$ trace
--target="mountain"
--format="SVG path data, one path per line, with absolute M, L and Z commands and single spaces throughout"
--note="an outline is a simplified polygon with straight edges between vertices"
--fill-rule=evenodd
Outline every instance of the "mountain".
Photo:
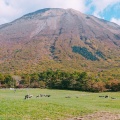
M 12 22 L 6 24 L 0 25 L 0 72 L 28 72 L 43 71 L 50 68 L 53 69 L 61 69 L 67 71 L 80 71 L 84 70 L 93 72 L 108 71 L 115 71 L 117 74 L 116 70 L 120 70 L 120 26 L 114 23 L 100 19 L 90 15 L 86 15 L 78 11 L 71 9 L 47 8 L 46 9 L 42 9 L 32 13 L 27 14 L 16 20 Z

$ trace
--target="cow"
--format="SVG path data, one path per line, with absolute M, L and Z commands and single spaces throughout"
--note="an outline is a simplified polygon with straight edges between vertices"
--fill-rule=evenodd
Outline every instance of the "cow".
M 50 97 L 52 95 L 45 95 L 45 97 Z
M 98 96 L 101 97 L 106 97 L 104 96 Z
M 24 99 L 28 99 L 33 97 L 33 95 L 31 95 L 27 94 L 27 96 L 26 94 Z
M 40 97 L 40 95 L 37 95 L 36 98 Z
M 117 98 L 111 97 L 111 99 L 115 99 Z
M 39 94 L 41 95 L 37 95 L 36 98 L 41 97 L 50 97 L 52 95 L 45 95 L 47 94 L 43 95 L 45 94 Z
M 106 95 L 105 98 L 108 98 L 110 96 Z
M 106 95 L 104 96 L 98 96 L 101 97 L 108 98 L 110 96 Z
M 66 96 L 65 98 L 72 98 L 70 96 Z

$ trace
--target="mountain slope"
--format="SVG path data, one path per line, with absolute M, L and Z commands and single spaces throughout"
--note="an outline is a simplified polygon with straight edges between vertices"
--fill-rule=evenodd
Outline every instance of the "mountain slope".
M 97 18 L 93 16 L 83 14 L 75 10 L 71 9 L 60 9 L 56 8 L 52 9 L 46 8 L 26 15 L 10 23 L 6 24 L 0 26 L 0 46 L 1 44 L 0 53 L 0 71 L 3 72 L 23 71 L 31 72 L 39 70 L 42 71 L 49 68 L 58 69 L 69 70 L 71 71 L 78 70 L 98 71 L 111 69 L 120 67 L 120 27 L 116 24 Z

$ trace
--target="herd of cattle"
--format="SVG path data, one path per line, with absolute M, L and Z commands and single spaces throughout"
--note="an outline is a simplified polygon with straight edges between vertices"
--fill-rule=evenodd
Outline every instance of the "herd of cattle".
M 51 95 L 45 94 L 40 94 L 36 96 L 36 98 L 43 97 L 51 97 Z M 33 97 L 33 95 L 28 94 L 24 96 L 26 97 L 23 99 L 28 99 Z M 110 97 L 107 95 L 103 96 L 99 96 L 99 97 L 106 98 L 117 99 L 114 97 Z M 65 98 L 72 98 L 70 96 L 66 96 Z M 77 95 L 76 98 L 79 98 Z
M 36 96 L 36 98 L 43 97 L 50 97 L 52 95 L 40 94 Z M 33 97 L 33 95 L 28 94 L 24 96 L 26 97 L 23 99 L 28 99 Z
M 117 99 L 114 97 L 110 97 L 107 95 L 103 96 L 99 96 L 99 97 L 106 98 Z

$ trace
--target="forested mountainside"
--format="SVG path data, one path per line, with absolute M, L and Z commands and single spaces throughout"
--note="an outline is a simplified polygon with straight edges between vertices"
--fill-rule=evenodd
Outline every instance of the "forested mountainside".
M 78 11 L 72 9 L 46 8 L 47 9 L 42 9 L 32 13 L 25 15 L 18 19 L 14 21 L 0 26 L 0 73 L 28 73 L 41 72 L 50 69 L 55 70 L 59 69 L 64 71 L 71 72 L 77 71 L 79 72 L 84 71 L 89 72 L 95 74 L 100 74 L 100 76 L 105 78 L 112 77 L 110 78 L 120 79 L 120 26 L 114 23 L 109 22 L 95 17 L 90 15 L 86 15 Z

